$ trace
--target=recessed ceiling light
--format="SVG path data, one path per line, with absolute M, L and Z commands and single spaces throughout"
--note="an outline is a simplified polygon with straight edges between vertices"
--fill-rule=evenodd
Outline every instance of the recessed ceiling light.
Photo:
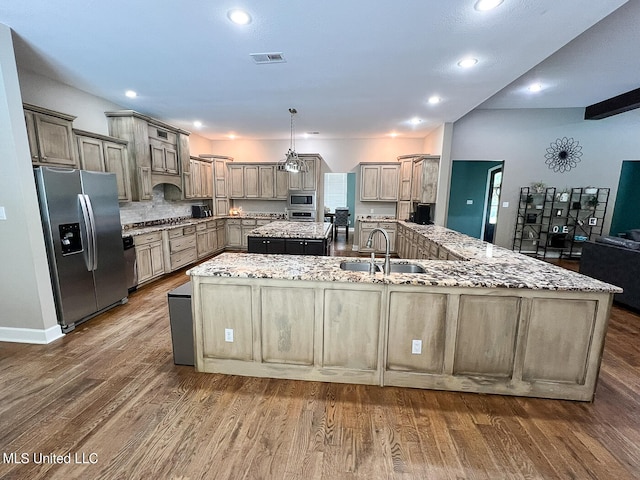
M 194 121 L 193 123 L 194 127 L 199 128 L 201 128 L 203 125 L 201 121 Z
M 135 91 L 131 90 L 127 90 L 125 93 L 125 95 L 129 98 L 133 98 L 137 97 L 137 93 Z
M 422 123 L 422 119 L 418 118 L 419 117 L 415 117 L 409 120 L 412 125 L 417 125 L 421 123 Z
M 228 138 L 232 140 L 233 140 L 237 137 L 236 136 L 235 134 L 231 134 L 227 135 Z
M 389 136 L 393 138 L 395 138 L 399 135 L 398 134 L 397 132 L 391 132 L 393 133 L 389 133 Z
M 458 66 L 462 67 L 463 68 L 469 68 L 477 64 L 478 60 L 475 58 L 470 57 L 466 57 L 458 62 Z
M 533 83 L 535 84 L 531 84 L 528 88 L 529 91 L 534 93 L 539 92 L 541 91 L 543 87 L 542 86 L 540 83 Z
M 249 13 L 243 10 L 239 9 L 233 9 L 228 11 L 227 16 L 230 21 L 238 25 L 246 25 L 251 23 L 252 19 Z
M 478 0 L 475 5 L 475 9 L 479 11 L 485 11 L 493 9 L 500 5 L 504 1 L 502 0 Z
M 435 95 L 430 97 L 429 96 L 428 103 L 432 104 L 436 104 L 440 102 L 441 100 L 441 98 Z

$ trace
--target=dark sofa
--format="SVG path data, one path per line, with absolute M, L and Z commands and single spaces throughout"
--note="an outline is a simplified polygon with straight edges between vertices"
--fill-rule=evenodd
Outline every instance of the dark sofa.
M 594 242 L 586 242 L 583 246 L 579 271 L 583 274 L 620 287 L 624 289 L 623 293 L 615 295 L 614 300 L 619 303 L 636 310 L 640 310 L 640 248 L 640 242 L 614 237 L 603 237 Z

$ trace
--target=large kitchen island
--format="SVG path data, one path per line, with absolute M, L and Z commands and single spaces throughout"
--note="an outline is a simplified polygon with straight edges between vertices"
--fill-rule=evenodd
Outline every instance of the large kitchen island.
M 411 264 L 423 273 L 370 273 L 365 265 L 362 272 L 351 261 L 366 263 L 367 259 L 328 257 L 225 253 L 188 271 L 192 278 L 196 367 L 197 371 L 279 378 L 383 385 L 592 401 L 596 385 L 613 294 L 621 291 L 617 287 L 480 241 L 438 226 L 417 226 L 398 221 L 398 225 L 433 244 L 457 260 L 392 260 L 392 266 Z
M 301 255 L 328 255 L 332 235 L 333 227 L 332 223 L 318 222 L 307 222 L 275 221 L 250 231 L 248 238 L 248 253 L 266 253 Z

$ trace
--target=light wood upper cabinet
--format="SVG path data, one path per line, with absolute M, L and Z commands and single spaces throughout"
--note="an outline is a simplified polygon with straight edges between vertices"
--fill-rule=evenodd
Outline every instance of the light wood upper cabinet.
M 244 166 L 236 164 L 229 164 L 228 167 L 228 179 L 229 197 L 233 199 L 234 198 L 244 198 L 245 194 L 244 185 Z
M 428 203 L 436 203 L 437 195 L 437 188 L 439 172 L 439 157 L 424 156 L 414 163 L 412 177 L 412 189 L 411 200 L 415 202 Z
M 360 201 L 398 201 L 399 176 L 400 172 L 400 165 L 396 163 L 388 163 L 384 164 L 361 164 L 360 173 Z
M 244 198 L 257 198 L 260 196 L 259 173 L 259 166 L 252 166 L 244 165 Z
M 220 159 L 214 159 L 214 172 L 215 186 L 214 190 L 216 198 L 227 198 L 227 161 Z
M 167 174 L 177 175 L 179 171 L 178 166 L 178 155 L 176 145 L 164 142 L 154 139 L 150 139 L 151 164 L 152 172 Z
M 75 117 L 28 104 L 23 104 L 28 136 L 33 165 L 59 165 L 78 168 L 79 164 L 76 155 L 76 150 L 74 145 L 72 127 Z
M 208 161 L 200 159 L 196 157 L 191 157 L 189 164 L 189 172 L 183 172 L 184 182 L 184 197 L 190 199 L 209 199 L 213 198 L 213 182 L 212 163 Z
M 400 176 L 399 199 L 401 201 L 411 201 L 411 185 L 413 164 L 413 160 L 410 158 L 406 159 L 402 159 L 400 162 Z
M 229 198 L 236 199 L 245 199 L 253 198 L 263 200 L 286 200 L 289 186 L 288 183 L 288 172 L 279 170 L 276 163 L 261 163 L 240 164 L 238 163 L 228 164 L 228 184 Z
M 122 140 L 115 138 L 78 130 L 74 130 L 78 151 L 78 155 L 80 162 L 80 168 L 93 171 L 116 173 L 116 177 L 118 192 L 118 200 L 121 202 L 127 202 L 132 200 L 130 181 L 128 156 L 126 142 Z
M 262 199 L 273 199 L 275 196 L 275 166 L 271 165 L 258 166 L 259 188 L 259 197 Z
M 287 171 L 281 170 L 276 166 L 274 167 L 275 177 L 275 199 L 285 200 L 287 199 L 289 186 L 289 176 Z
M 289 179 L 289 189 L 293 190 L 310 191 L 317 191 L 318 187 L 319 169 L 319 159 L 315 156 L 310 156 L 300 155 L 300 158 L 304 160 L 308 169 L 306 172 L 288 173 Z
M 104 112 L 107 117 L 110 136 L 128 141 L 129 173 L 131 188 L 131 196 L 133 201 L 148 200 L 152 198 L 150 192 L 152 187 L 157 184 L 168 183 L 177 187 L 176 191 L 181 192 L 176 199 L 187 196 L 182 193 L 184 180 L 180 173 L 189 165 L 189 144 L 188 139 L 189 133 L 166 124 L 158 120 L 131 110 L 120 111 Z

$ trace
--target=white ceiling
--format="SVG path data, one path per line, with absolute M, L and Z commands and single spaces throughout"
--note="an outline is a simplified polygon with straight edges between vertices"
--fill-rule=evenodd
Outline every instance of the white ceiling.
M 439 124 L 457 120 L 482 103 L 482 108 L 581 107 L 639 87 L 636 51 L 639 44 L 640 0 L 507 0 L 495 10 L 483 13 L 474 9 L 475 0 L 326 0 L 313 2 L 308 0 L 179 0 L 24 0 L 0 7 L 0 21 L 13 29 L 18 67 L 38 73 L 212 139 L 222 139 L 232 132 L 240 138 L 266 139 L 289 138 L 289 107 L 297 108 L 296 132 L 319 131 L 319 138 L 359 138 L 382 137 L 394 131 L 405 137 L 423 137 Z M 227 19 L 227 12 L 238 5 L 249 11 L 254 21 L 247 26 L 236 26 Z M 282 52 L 287 63 L 255 65 L 249 53 Z M 548 88 L 534 96 L 522 92 L 526 81 L 535 79 Z M 464 70 L 455 64 L 467 54 L 479 59 L 477 66 Z M 126 89 L 137 90 L 139 97 L 130 100 L 123 95 Z M 443 98 L 439 105 L 429 105 L 427 99 L 434 94 Z M 423 120 L 417 127 L 408 123 L 413 116 Z M 200 130 L 192 126 L 195 119 L 204 123 Z

